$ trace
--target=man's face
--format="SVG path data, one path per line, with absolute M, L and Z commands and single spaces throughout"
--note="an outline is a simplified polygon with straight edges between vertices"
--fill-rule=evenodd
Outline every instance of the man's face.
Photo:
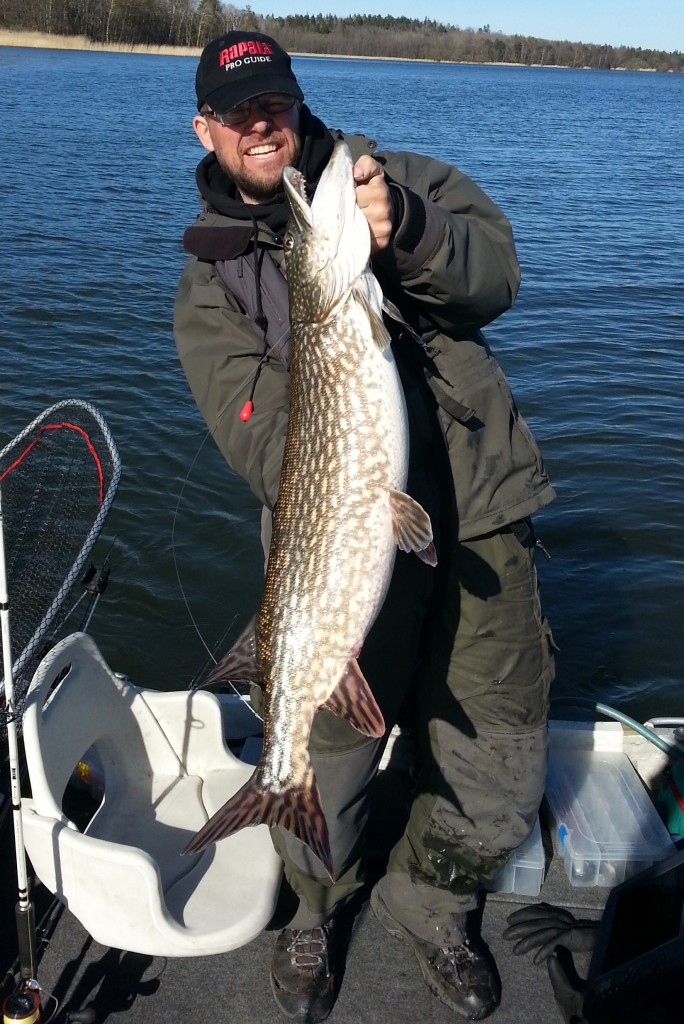
M 264 112 L 257 102 L 252 102 L 247 120 L 238 125 L 224 126 L 210 114 L 198 115 L 193 119 L 193 127 L 204 148 L 215 153 L 221 167 L 234 182 L 244 201 L 253 204 L 262 202 L 272 197 L 280 186 L 283 169 L 288 165 L 296 166 L 301 152 L 301 142 L 299 134 L 300 105 L 298 101 L 288 110 L 276 114 Z

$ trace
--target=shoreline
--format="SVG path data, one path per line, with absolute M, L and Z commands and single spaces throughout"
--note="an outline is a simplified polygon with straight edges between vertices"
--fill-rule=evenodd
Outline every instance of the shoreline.
M 0 29 L 0 46 L 69 50 L 130 53 L 177 56 L 200 56 L 201 48 L 138 44 L 99 43 L 91 41 L 85 36 L 63 36 L 35 31 L 19 31 L 7 29 Z
M 202 51 L 202 47 L 183 47 L 163 45 L 103 43 L 93 42 L 85 36 L 63 36 L 35 31 L 20 31 L 8 29 L 0 29 L 0 46 L 12 46 L 19 47 L 89 51 L 199 57 Z M 466 63 L 471 64 L 480 62 L 463 62 L 429 59 L 431 58 L 373 57 L 364 55 L 319 53 L 293 50 L 291 56 L 302 57 L 391 61 L 413 63 L 442 63 L 447 64 Z M 527 65 L 510 62 L 485 62 L 494 66 L 514 66 L 523 67 Z
M 35 31 L 19 31 L 0 28 L 0 46 L 104 52 L 174 56 L 199 57 L 202 51 L 202 47 L 184 47 L 163 45 L 102 43 L 93 42 L 84 36 L 63 36 Z M 481 62 L 437 60 L 429 58 L 382 57 L 348 54 L 313 53 L 293 50 L 290 56 L 303 57 L 419 63 L 447 64 L 496 67 L 543 68 L 578 70 L 593 70 L 587 67 L 571 67 L 567 65 L 548 65 L 485 61 Z M 655 68 L 641 69 L 641 71 L 657 73 Z M 609 70 L 622 71 L 629 69 L 617 67 Z

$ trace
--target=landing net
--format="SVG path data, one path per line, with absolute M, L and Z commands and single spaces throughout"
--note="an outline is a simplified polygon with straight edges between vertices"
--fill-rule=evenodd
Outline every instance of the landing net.
M 0 472 L 8 585 L 15 712 L 20 712 L 32 675 L 69 612 L 68 599 L 83 570 L 113 502 L 121 473 L 120 458 L 107 424 L 94 406 L 79 400 L 65 400 L 48 408 L 0 451 Z M 4 705 L 4 668 L 0 680 L 0 705 Z

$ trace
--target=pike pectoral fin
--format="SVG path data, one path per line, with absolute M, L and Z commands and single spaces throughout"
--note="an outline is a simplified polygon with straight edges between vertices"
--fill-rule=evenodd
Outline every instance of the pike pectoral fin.
M 389 496 L 395 539 L 398 547 L 405 552 L 414 551 L 425 563 L 436 567 L 437 561 L 430 518 L 421 505 L 407 494 L 396 490 L 391 490 Z
M 263 687 L 263 682 L 257 667 L 255 630 L 256 626 L 256 616 L 253 616 L 230 649 L 210 671 L 206 677 L 198 683 L 196 688 L 206 689 L 230 682 L 251 682 Z
M 280 826 L 289 830 L 302 842 L 306 844 L 321 861 L 332 881 L 334 880 L 328 830 L 313 769 L 309 766 L 304 784 L 299 788 L 292 787 L 276 792 L 263 788 L 259 785 L 255 775 L 222 806 L 196 834 L 181 852 L 185 854 L 201 852 L 212 843 L 235 833 L 245 827 L 265 824 L 271 827 Z
M 344 674 L 333 693 L 323 706 L 340 717 L 344 718 L 359 732 L 370 737 L 379 738 L 383 736 L 386 728 L 383 716 L 356 659 L 350 658 Z
M 376 280 L 372 274 L 364 273 L 358 280 L 353 289 L 353 295 L 362 306 L 368 318 L 373 340 L 382 352 L 389 346 L 391 339 L 388 331 L 382 319 L 382 294 Z

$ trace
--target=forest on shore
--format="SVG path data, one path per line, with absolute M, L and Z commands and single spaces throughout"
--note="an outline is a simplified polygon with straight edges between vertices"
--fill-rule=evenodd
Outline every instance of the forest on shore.
M 684 72 L 684 53 L 540 39 L 523 35 L 503 35 L 486 25 L 475 28 L 461 28 L 427 19 L 410 19 L 405 17 L 358 15 L 339 17 L 327 14 L 286 16 L 258 15 L 248 6 L 243 9 L 215 0 L 0 0 L 0 28 L 18 32 L 36 32 L 65 36 L 83 36 L 96 45 L 200 47 L 213 38 L 231 29 L 256 30 L 272 35 L 290 52 L 299 53 L 442 61 L 557 66 L 606 70 L 618 69 Z

